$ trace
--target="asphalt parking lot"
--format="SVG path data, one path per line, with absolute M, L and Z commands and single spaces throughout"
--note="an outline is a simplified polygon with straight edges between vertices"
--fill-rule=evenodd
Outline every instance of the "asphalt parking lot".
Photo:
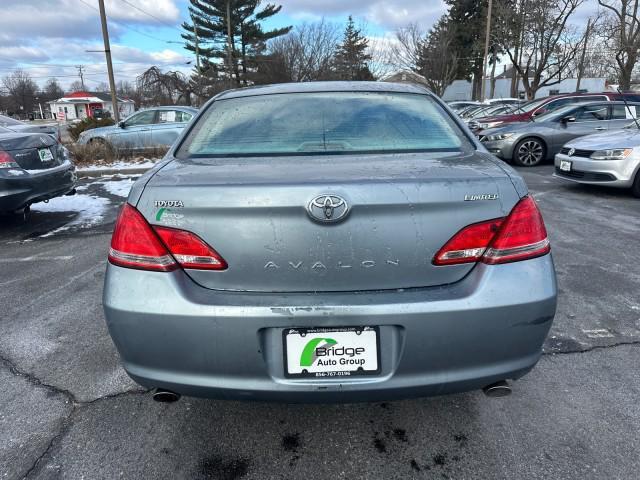
M 542 360 L 533 372 L 514 384 L 512 396 L 493 400 L 477 392 L 442 397 L 372 404 L 334 405 L 291 405 L 216 401 L 187 398 L 173 404 L 157 404 L 123 372 L 103 321 L 101 294 L 107 248 L 115 216 L 132 179 L 124 177 L 83 180 L 77 198 L 35 207 L 28 224 L 4 221 L 0 228 L 0 385 L 0 478 L 74 479 L 127 478 L 251 479 L 344 478 L 511 478 L 637 478 L 640 467 L 640 408 L 640 201 L 625 192 L 567 184 L 551 177 L 551 165 L 521 170 L 546 219 L 558 274 L 560 293 L 558 311 Z

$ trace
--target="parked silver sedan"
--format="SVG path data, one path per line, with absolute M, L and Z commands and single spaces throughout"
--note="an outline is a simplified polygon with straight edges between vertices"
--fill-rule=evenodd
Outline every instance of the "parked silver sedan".
M 4 115 L 0 115 L 0 126 L 17 133 L 42 133 L 52 135 L 58 140 L 60 140 L 60 132 L 58 124 L 56 122 L 46 123 L 29 123 L 20 121 Z
M 78 140 L 78 144 L 88 144 L 92 143 L 108 145 L 115 148 L 136 151 L 158 146 L 171 146 L 191 119 L 198 112 L 195 108 L 183 106 L 165 106 L 138 111 L 116 125 L 88 130 L 82 133 Z
M 304 82 L 225 91 L 205 105 L 162 162 L 135 183 L 116 223 L 110 249 L 103 299 L 107 325 L 128 374 L 143 386 L 158 388 L 155 400 L 174 401 L 181 394 L 222 398 L 323 402 L 371 401 L 442 394 L 482 388 L 490 395 L 509 392 L 504 380 L 522 377 L 536 364 L 556 309 L 556 283 L 549 242 L 542 218 L 520 175 L 488 153 L 444 104 L 422 86 L 379 82 Z
M 489 151 L 504 160 L 511 161 L 520 166 L 534 166 L 553 158 L 567 142 L 576 138 L 600 132 L 624 128 L 640 111 L 640 103 L 628 103 L 628 109 L 624 102 L 599 101 L 586 103 L 569 105 L 548 113 L 540 115 L 530 122 L 511 123 L 499 128 L 484 130 L 479 133 L 480 140 Z
M 555 158 L 555 176 L 578 183 L 606 185 L 621 188 L 630 188 L 635 196 L 640 197 L 640 131 L 637 123 L 633 123 L 621 131 L 587 136 L 573 141 L 564 146 Z

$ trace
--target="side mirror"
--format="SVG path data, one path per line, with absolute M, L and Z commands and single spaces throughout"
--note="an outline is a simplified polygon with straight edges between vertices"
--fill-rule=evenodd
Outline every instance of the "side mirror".
M 573 116 L 566 116 L 561 119 L 562 123 L 567 124 L 565 123 L 575 122 L 576 120 L 577 119 Z
M 126 126 L 124 121 L 120 121 L 119 123 L 118 121 L 118 127 L 122 128 L 123 130 L 125 127 Z

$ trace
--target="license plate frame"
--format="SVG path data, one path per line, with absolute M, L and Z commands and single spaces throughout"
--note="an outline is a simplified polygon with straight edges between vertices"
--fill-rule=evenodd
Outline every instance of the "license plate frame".
M 572 162 L 568 160 L 560 160 L 560 164 L 559 169 L 562 171 L 567 172 L 571 172 L 572 168 Z
M 381 374 L 380 330 L 378 326 L 360 326 L 354 327 L 292 328 L 283 328 L 282 335 L 283 357 L 284 361 L 283 368 L 285 378 L 312 378 L 316 379 L 320 378 L 335 379 L 377 375 Z M 364 366 L 369 362 L 369 368 L 365 369 L 354 365 L 326 365 L 321 367 L 317 366 L 318 356 L 313 360 L 313 364 L 308 368 L 303 368 L 301 364 L 291 370 L 290 362 L 302 355 L 299 346 L 292 345 L 289 349 L 289 336 L 299 342 L 304 342 L 308 345 L 309 341 L 316 338 L 322 338 L 329 335 L 345 338 L 351 337 L 355 344 L 366 347 L 376 346 L 373 358 L 370 353 L 364 354 L 344 355 L 327 358 L 338 362 L 342 359 L 364 360 Z M 333 345 L 325 343 L 318 345 L 331 347 Z M 364 334 L 368 336 L 360 338 L 356 336 Z M 371 365 L 371 359 L 375 359 L 375 365 Z M 374 338 L 372 342 L 370 337 L 372 334 Z M 337 341 L 338 351 L 340 346 Z M 354 349 L 359 347 L 349 347 Z
M 38 149 L 38 154 L 39 158 L 42 163 L 48 163 L 54 160 L 54 158 L 53 154 L 49 148 L 42 148 Z

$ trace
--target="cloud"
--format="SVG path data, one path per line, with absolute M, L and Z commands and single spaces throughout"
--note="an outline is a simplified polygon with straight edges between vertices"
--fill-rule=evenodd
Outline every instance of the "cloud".
M 81 64 L 85 66 L 87 85 L 96 84 L 106 79 L 102 37 L 97 0 L 0 0 L 2 4 L 0 18 L 0 77 L 22 67 L 39 83 L 43 83 L 48 76 L 58 76 L 61 84 L 66 85 L 78 79 L 75 65 Z M 114 68 L 124 79 L 130 80 L 153 64 L 174 69 L 184 65 L 187 59 L 180 51 L 180 46 L 176 45 L 175 50 L 165 48 L 164 37 L 168 40 L 179 40 L 180 10 L 177 3 L 184 0 L 104 0 L 108 18 Z M 147 42 L 142 46 L 123 45 L 124 33 L 135 33 L 132 30 L 158 38 Z M 171 25 L 175 25 L 175 31 L 167 35 Z M 145 14 L 141 10 L 148 12 L 155 18 Z M 92 54 L 86 50 L 99 50 Z
M 346 16 L 351 14 L 355 17 L 361 17 L 386 29 L 395 29 L 414 21 L 427 29 L 447 10 L 442 0 L 325 0 L 321 1 L 299 0 L 278 0 L 283 6 L 283 12 L 297 19 L 317 19 L 323 16 Z
M 12 39 L 14 43 L 31 42 L 40 38 L 54 37 L 79 38 L 99 38 L 101 33 L 98 8 L 96 0 L 2 0 L 2 13 L 0 17 L 0 45 L 6 44 L 7 39 Z M 174 0 L 126 0 L 141 9 L 152 14 L 156 19 L 129 5 L 122 0 L 105 0 L 105 7 L 109 21 L 110 35 L 116 39 L 126 30 L 126 25 L 135 25 L 156 27 L 161 26 L 161 22 L 179 27 L 180 12 Z

